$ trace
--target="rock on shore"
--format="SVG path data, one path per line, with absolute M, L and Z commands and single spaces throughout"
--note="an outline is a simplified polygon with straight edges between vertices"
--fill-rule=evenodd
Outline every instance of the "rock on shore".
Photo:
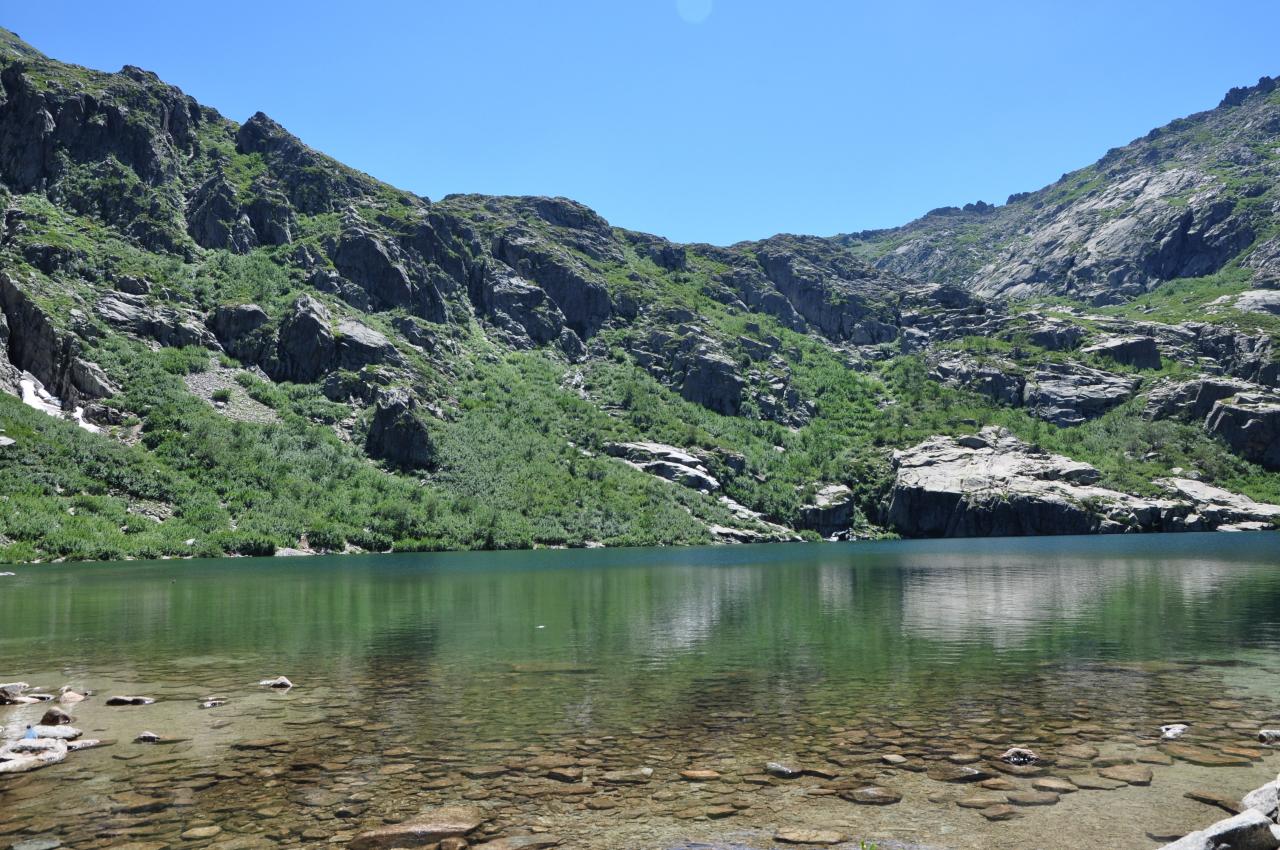
M 1280 517 L 1280 506 L 1257 503 L 1241 495 L 1187 479 L 1169 479 L 1161 482 L 1171 494 L 1168 498 L 1141 497 L 1099 486 L 1100 474 L 1093 466 L 1035 449 L 1001 428 L 985 427 L 978 435 L 933 437 L 909 449 L 894 453 L 895 476 L 886 517 L 891 528 L 908 537 L 1022 536 L 1027 535 L 1268 528 Z

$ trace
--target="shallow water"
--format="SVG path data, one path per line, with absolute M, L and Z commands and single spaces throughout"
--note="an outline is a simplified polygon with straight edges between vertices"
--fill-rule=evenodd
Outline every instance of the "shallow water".
M 585 848 L 771 847 L 778 828 L 823 828 L 890 847 L 1156 847 L 1146 833 L 1171 834 L 1203 826 L 1224 813 L 1181 796 L 1196 787 L 1236 796 L 1275 776 L 1280 759 L 1253 740 L 1258 728 L 1280 724 L 1280 535 L 1221 535 L 834 544 L 720 548 L 223 560 L 21 567 L 0 582 L 0 680 L 94 689 L 97 696 L 69 708 L 88 737 L 117 739 L 113 747 L 71 754 L 63 764 L 0 782 L 0 847 L 46 835 L 73 847 L 339 846 L 355 832 L 444 804 L 479 805 L 488 820 L 474 838 L 546 832 Z M 1046 776 L 1094 780 L 1112 762 L 1149 764 L 1152 784 L 1063 794 L 1055 804 L 1017 807 L 1012 820 L 993 822 L 956 799 L 1024 792 Z M 1192 724 L 1183 741 L 1220 755 L 1224 746 L 1259 750 L 1235 766 L 1206 767 L 1163 754 L 1157 728 L 1172 721 Z M 1002 790 L 938 780 L 948 757 L 970 753 L 1011 787 Z M 1042 755 L 1041 777 L 1004 774 L 993 758 L 1015 743 Z M 871 807 L 844 800 L 837 790 L 869 783 L 901 793 L 897 804 Z M 0 707 L 0 726 L 13 738 L 46 706 Z M 782 780 L 760 775 L 767 760 L 833 774 Z M 156 697 L 155 705 L 112 709 L 102 703 L 115 692 Z M 642 767 L 655 771 L 646 782 L 610 784 L 605 773 Z M 283 694 L 256 686 L 257 680 L 283 673 L 298 685 Z M 187 740 L 158 746 L 131 743 L 142 730 Z M 686 768 L 715 769 L 721 778 L 696 784 L 678 776 Z M 221 828 L 213 837 L 181 839 L 180 833 L 205 825 Z M 196 701 L 213 694 L 228 705 L 203 711 Z

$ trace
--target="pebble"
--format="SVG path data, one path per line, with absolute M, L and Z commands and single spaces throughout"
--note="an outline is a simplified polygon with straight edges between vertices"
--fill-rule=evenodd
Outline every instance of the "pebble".
M 859 788 L 841 792 L 839 796 L 847 801 L 867 805 L 889 805 L 899 802 L 902 798 L 900 793 L 882 786 L 870 785 Z

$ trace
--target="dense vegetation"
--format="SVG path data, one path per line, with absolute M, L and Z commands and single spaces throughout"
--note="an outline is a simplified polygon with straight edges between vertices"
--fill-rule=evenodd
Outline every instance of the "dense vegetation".
M 768 529 L 719 499 L 647 474 L 606 454 L 611 441 L 653 440 L 700 452 L 730 498 L 771 522 L 792 528 L 819 486 L 841 482 L 855 493 L 854 533 L 874 536 L 893 477 L 891 452 L 936 434 L 960 434 L 998 423 L 1031 443 L 1097 465 L 1107 486 L 1135 493 L 1155 493 L 1152 480 L 1181 468 L 1260 500 L 1280 502 L 1280 477 L 1242 460 L 1194 424 L 1144 419 L 1140 396 L 1079 427 L 1064 428 L 929 377 L 932 352 L 958 351 L 979 361 L 1076 362 L 1139 376 L 1144 388 L 1195 373 L 1173 359 L 1147 372 L 1032 345 L 1021 332 L 951 338 L 914 350 L 894 337 L 858 346 L 848 328 L 814 312 L 851 310 L 896 323 L 919 284 L 865 266 L 907 240 L 911 231 L 843 242 L 786 237 L 725 248 L 683 246 L 610 227 L 590 211 L 561 199 L 449 198 L 434 204 L 347 169 L 255 116 L 254 132 L 280 133 L 250 152 L 244 129 L 134 68 L 113 76 L 51 61 L 5 33 L 0 46 L 9 95 L 0 129 L 20 142 L 23 96 L 121 105 L 122 135 L 154 139 L 173 132 L 154 116 L 184 110 L 192 119 L 185 156 L 136 163 L 136 148 L 90 130 L 58 149 L 43 183 L 26 185 L 11 167 L 0 195 L 7 209 L 0 270 L 42 312 L 59 340 L 71 339 L 118 390 L 102 400 L 101 433 L 91 433 L 0 392 L 0 430 L 15 443 L 0 449 L 0 560 L 267 555 L 286 548 L 338 551 L 711 543 L 714 527 Z M 273 361 L 174 335 L 226 305 L 259 305 L 277 335 L 303 292 L 326 306 L 343 344 L 342 320 L 354 320 L 395 346 L 380 362 L 338 365 L 314 381 L 272 377 Z M 1206 306 L 1248 288 L 1253 274 L 1241 254 L 1212 275 L 1168 282 L 1137 298 L 1102 308 L 1048 294 L 1007 309 L 1073 316 L 1083 325 L 1107 316 L 1173 322 L 1204 318 L 1279 336 L 1277 317 Z M 418 401 L 435 454 L 430 468 L 405 469 L 365 451 L 379 390 L 404 386 Z M 700 365 L 730 360 L 743 382 L 741 410 L 724 412 L 682 388 L 673 362 L 645 360 L 656 333 L 701 341 Z M 486 301 L 493 269 L 517 270 L 545 292 L 575 291 L 498 310 Z M 151 324 L 113 324 L 99 309 L 106 295 L 137 279 L 148 283 L 138 301 Z M 1086 196 L 1107 182 L 1095 169 L 1047 191 L 1059 205 Z M 801 319 L 780 294 L 791 273 L 824 299 Z M 950 250 L 960 253 L 991 238 L 981 225 L 961 217 Z M 236 229 L 260 213 L 289 236 L 245 241 Z M 552 333 L 534 338 L 538 322 L 577 330 L 581 352 Z M 608 300 L 603 317 L 575 313 L 575 297 Z M 344 242 L 361 241 L 366 253 L 351 269 L 339 261 Z M 416 294 L 397 303 L 383 284 L 402 275 Z M 438 305 L 417 298 L 427 290 L 440 293 Z M 765 409 L 785 396 L 789 410 Z M 793 415 L 799 398 L 810 413 Z

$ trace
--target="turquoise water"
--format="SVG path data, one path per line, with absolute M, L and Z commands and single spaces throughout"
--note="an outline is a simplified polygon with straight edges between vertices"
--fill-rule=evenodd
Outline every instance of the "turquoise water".
M 1000 824 L 930 796 L 957 790 L 914 771 L 881 766 L 876 754 L 898 750 L 923 767 L 957 751 L 1031 742 L 1045 750 L 1082 740 L 1106 752 L 1153 752 L 1159 724 L 1193 722 L 1189 740 L 1213 747 L 1250 745 L 1250 728 L 1270 719 L 1280 671 L 1280 535 L 1207 535 L 1018 539 L 631 550 L 595 550 L 35 565 L 0 580 L 0 680 L 95 689 L 98 695 L 70 709 L 89 734 L 119 739 L 114 747 L 75 754 L 62 764 L 0 785 L 0 842 L 49 832 L 72 844 L 101 829 L 194 847 L 231 838 L 317 846 L 432 804 L 468 802 L 486 807 L 495 836 L 545 825 L 576 846 L 671 847 L 683 840 L 740 841 L 762 847 L 789 818 L 834 823 L 851 836 L 923 846 L 967 846 L 996 830 L 1007 847 L 1069 815 L 1086 795 L 1102 796 L 1125 817 L 1085 819 L 1097 836 L 1128 826 L 1124 839 L 1150 845 L 1143 820 L 1169 819 L 1166 795 L 1187 782 L 1245 785 L 1272 770 L 1269 753 L 1235 768 L 1159 765 L 1151 787 L 1082 792 Z M 763 786 L 747 780 L 773 758 L 825 764 L 836 772 L 889 771 L 867 779 L 905 791 L 902 803 L 872 811 L 821 793 L 821 778 Z M 550 780 L 518 766 L 493 776 L 466 776 L 464 769 L 568 751 L 581 763 L 590 792 L 566 796 L 522 793 Z M 187 804 L 141 815 L 117 812 L 112 793 L 156 793 L 195 772 L 212 772 Z M 606 785 L 604 772 L 644 764 L 656 774 L 639 787 Z M 154 706 L 111 710 L 101 698 L 120 690 L 159 697 Z M 724 777 L 706 788 L 679 780 L 677 770 L 711 763 Z M 43 707 L 0 708 L 0 722 L 12 736 Z M 266 786 L 216 774 L 275 768 L 289 776 Z M 128 741 L 143 728 L 186 741 L 151 748 Z M 298 686 L 284 695 L 256 687 L 259 679 L 283 673 Z M 206 822 L 223 830 L 212 839 L 177 839 L 184 826 Z M 1184 827 L 1214 818 L 1184 801 L 1175 805 Z M 249 754 L 231 745 L 264 736 L 288 741 Z M 691 815 L 691 808 L 741 805 L 722 820 Z M 319 807 L 297 803 L 299 787 L 335 796 Z M 223 708 L 200 710 L 196 699 L 214 694 L 228 698 Z M 1096 770 L 1096 765 L 1059 760 L 1063 771 Z M 1240 708 L 1207 710 L 1208 701 L 1230 698 Z M 275 818 L 254 818 L 249 809 L 278 807 Z M 78 817 L 59 819 L 71 798 Z M 335 816 L 344 801 L 359 814 Z

